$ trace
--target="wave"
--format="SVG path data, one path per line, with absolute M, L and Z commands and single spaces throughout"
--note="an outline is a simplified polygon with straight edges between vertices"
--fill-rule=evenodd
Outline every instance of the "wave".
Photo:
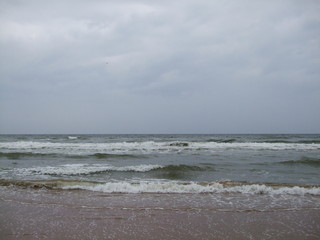
M 280 162 L 280 164 L 288 165 L 292 165 L 299 164 L 308 165 L 316 167 L 320 167 L 320 159 L 314 158 L 313 158 L 304 157 L 299 160 L 293 160 Z
M 298 143 L 313 144 L 319 144 L 320 142 L 320 140 L 301 140 L 303 141 L 298 141 Z
M 75 140 L 79 138 L 76 136 L 68 136 L 69 141 L 70 140 Z
M 13 160 L 15 160 L 23 158 L 33 158 L 52 157 L 57 158 L 61 157 L 77 159 L 90 158 L 102 159 L 119 158 L 123 159 L 124 158 L 142 158 L 144 157 L 140 155 L 128 154 L 121 154 L 101 153 L 92 153 L 94 154 L 89 153 L 88 155 L 83 154 L 69 153 L 50 153 L 42 152 L 44 153 L 38 152 L 0 152 L 0 158 L 5 158 Z
M 162 171 L 204 171 L 209 170 L 214 168 L 208 166 L 207 167 L 203 167 L 191 165 L 179 164 L 181 165 L 168 165 L 161 168 Z
M 72 180 L 61 179 L 55 180 L 27 180 L 29 181 L 23 180 L 14 180 L 0 179 L 0 186 L 10 186 L 27 187 L 36 189 L 40 188 L 51 189 L 63 189 L 65 186 L 70 187 L 76 185 L 78 186 L 79 184 L 83 186 L 93 186 L 97 184 L 102 184 L 99 182 L 90 181 Z
M 58 189 L 71 190 L 85 190 L 109 193 L 183 193 L 187 194 L 194 193 L 230 194 L 270 195 L 299 195 L 297 196 L 309 195 L 320 196 L 320 186 L 305 186 L 283 185 L 252 183 L 227 181 L 205 182 L 188 182 L 166 181 L 137 181 L 133 182 L 125 181 L 109 182 L 103 183 L 99 182 L 70 180 L 57 180 L 35 181 L 3 180 L 0 180 L 0 185 L 5 186 L 11 186 L 9 185 L 36 188 Z
M 232 138 L 230 139 L 208 139 L 207 142 L 211 142 L 222 143 L 232 143 L 237 141 L 237 139 Z
M 255 142 L 176 142 L 178 141 L 170 142 L 156 142 L 152 141 L 138 142 L 117 142 L 109 143 L 69 142 L 45 142 L 23 141 L 18 141 L 16 142 L 0 142 L 0 150 L 8 152 L 14 152 L 21 151 L 39 153 L 56 153 L 70 155 L 86 155 L 99 153 L 108 154 L 138 154 L 161 153 L 167 153 L 179 151 L 184 151 L 188 152 L 193 151 L 214 151 L 234 149 L 237 150 L 275 150 L 273 151 L 282 150 L 320 150 L 320 144 L 316 143 L 277 143 Z
M 150 170 L 156 173 L 155 174 L 155 175 L 164 179 L 176 180 L 187 179 L 189 175 L 195 172 L 204 171 L 214 171 L 214 168 L 210 166 L 198 166 L 181 164 L 179 165 L 168 165 L 161 168 L 157 168 Z
M 24 152 L 0 152 L 0 158 L 14 159 L 15 160 L 26 157 L 38 157 L 51 156 L 53 157 L 58 155 L 54 154 L 42 153 Z
M 154 169 L 162 168 L 164 166 L 158 165 L 148 165 L 146 164 L 134 166 L 127 166 L 119 167 L 113 166 L 106 164 L 66 164 L 66 165 L 41 167 L 25 168 L 20 168 L 14 169 L 15 173 L 19 175 L 35 175 L 33 174 L 42 175 L 65 176 L 88 175 L 95 174 L 99 174 L 107 172 L 145 172 L 150 171 Z
M 278 195 L 303 195 L 307 194 L 316 195 L 320 195 L 320 187 L 309 188 L 299 187 L 298 186 L 290 187 L 273 188 L 262 184 L 239 185 L 233 186 L 228 186 L 218 182 L 210 183 L 205 183 L 187 182 L 183 183 L 179 182 L 146 182 L 113 182 L 88 186 L 77 185 L 69 186 L 64 186 L 63 189 L 80 189 L 103 192 L 112 193 L 231 193 L 252 194 L 259 195 L 263 194 Z
M 118 154 L 102 153 L 95 153 L 87 156 L 90 157 L 94 157 L 98 159 L 102 159 L 117 158 L 140 158 L 144 157 L 140 155 L 128 154 Z M 77 157 L 76 155 L 75 157 Z
M 268 143 L 279 143 L 294 144 L 319 144 L 320 142 L 320 140 L 303 140 L 293 141 L 287 140 L 289 141 L 281 140 L 267 140 L 263 142 Z
M 169 143 L 169 146 L 178 147 L 188 147 L 189 145 L 189 143 L 187 142 L 172 142 L 174 143 Z
M 202 167 L 190 165 L 166 165 L 168 166 L 146 164 L 131 166 L 122 166 L 118 167 L 107 164 L 64 164 L 66 165 L 52 166 L 41 167 L 23 168 L 18 168 L 14 169 L 15 174 L 22 175 L 38 175 L 69 176 L 84 175 L 99 174 L 107 172 L 147 172 L 151 171 L 155 172 L 159 172 L 161 175 L 169 177 L 170 179 L 177 178 L 181 177 L 184 173 L 197 171 L 201 171 L 214 170 L 211 166 Z

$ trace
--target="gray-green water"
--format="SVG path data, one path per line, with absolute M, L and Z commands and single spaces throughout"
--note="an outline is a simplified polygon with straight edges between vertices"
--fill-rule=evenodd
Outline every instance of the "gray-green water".
M 46 181 L 64 183 L 60 186 L 64 188 L 81 187 L 92 190 L 128 192 L 203 192 L 222 191 L 228 182 L 228 191 L 235 191 L 234 186 L 247 186 L 243 191 L 269 191 L 267 187 L 272 185 L 287 186 L 306 186 L 308 190 L 313 185 L 320 185 L 320 135 L 0 135 L 0 177 L 4 182 L 27 181 Z M 247 189 L 257 184 L 262 185 L 263 189 Z M 319 187 L 311 189 L 319 192 Z

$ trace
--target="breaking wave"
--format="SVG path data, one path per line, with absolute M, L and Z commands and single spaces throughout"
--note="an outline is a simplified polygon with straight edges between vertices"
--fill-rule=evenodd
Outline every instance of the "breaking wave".
M 127 166 L 119 167 L 113 166 L 106 164 L 65 164 L 67 165 L 53 166 L 42 167 L 24 168 L 19 168 L 15 169 L 16 174 L 21 175 L 31 175 L 35 174 L 40 175 L 69 175 L 67 176 L 83 175 L 98 174 L 100 173 L 116 171 L 117 172 L 145 172 L 155 169 L 164 167 L 160 165 L 147 165 Z
M 0 185 L 5 186 L 19 186 L 35 188 L 60 189 L 69 190 L 85 190 L 109 193 L 184 193 L 188 194 L 192 193 L 233 194 L 268 195 L 296 195 L 300 196 L 307 195 L 320 196 L 320 186 L 299 186 L 263 184 L 227 181 L 207 182 L 189 182 L 167 181 L 141 181 L 131 182 L 127 181 L 107 182 L 106 183 L 85 181 L 67 180 L 52 180 L 36 181 L 0 180 Z
M 144 182 L 114 182 L 99 184 L 92 186 L 72 185 L 74 186 L 64 186 L 63 189 L 82 189 L 87 190 L 104 192 L 111 193 L 231 193 L 254 194 L 260 194 L 299 195 L 303 195 L 307 194 L 316 195 L 320 195 L 320 187 L 307 188 L 295 186 L 293 187 L 287 187 L 273 188 L 273 187 L 261 184 L 240 185 L 230 186 L 218 182 L 210 183 L 204 183 L 188 182 L 184 183 L 178 182 L 158 182 L 146 181 Z
M 17 175 L 23 176 L 38 175 L 69 176 L 84 175 L 99 174 L 107 172 L 142 172 L 157 171 L 164 176 L 167 176 L 171 178 L 178 177 L 187 172 L 215 170 L 209 166 L 198 167 L 200 166 L 186 165 L 169 165 L 165 166 L 161 165 L 157 165 L 145 164 L 133 166 L 114 166 L 107 164 L 64 164 L 66 165 L 52 166 L 41 167 L 21 168 L 17 168 L 13 170 Z

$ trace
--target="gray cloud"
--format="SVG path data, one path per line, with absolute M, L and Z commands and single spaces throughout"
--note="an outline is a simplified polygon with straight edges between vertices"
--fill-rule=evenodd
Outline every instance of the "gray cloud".
M 1 1 L 0 10 L 0 133 L 256 133 L 260 132 L 271 133 L 277 132 L 290 133 L 299 132 L 320 133 L 320 42 L 319 15 L 320 5 L 318 1 L 195 1 L 62 1 L 46 2 L 37 0 L 29 1 Z

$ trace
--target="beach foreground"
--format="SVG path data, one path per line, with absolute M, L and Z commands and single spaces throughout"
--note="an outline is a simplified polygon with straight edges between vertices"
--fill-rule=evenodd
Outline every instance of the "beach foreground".
M 0 236 L 4 239 L 136 239 L 285 239 L 319 239 L 320 233 L 320 209 L 310 207 L 306 204 L 297 208 L 293 208 L 284 206 L 268 208 L 263 208 L 260 204 L 268 204 L 268 198 L 258 200 L 260 206 L 247 205 L 247 202 L 255 202 L 254 198 L 263 198 L 263 196 L 246 196 L 240 194 L 238 198 L 229 194 L 148 194 L 115 194 L 77 190 L 61 190 L 35 189 L 15 187 L 1 187 L 0 196 Z

